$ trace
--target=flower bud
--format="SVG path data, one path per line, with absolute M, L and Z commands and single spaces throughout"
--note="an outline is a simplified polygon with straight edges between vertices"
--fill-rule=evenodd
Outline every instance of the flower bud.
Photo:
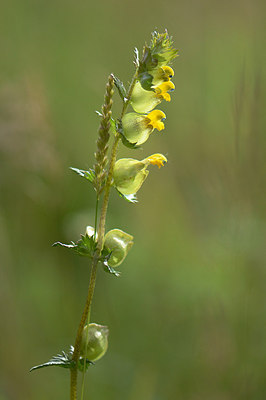
M 139 145 L 143 144 L 148 139 L 150 134 L 156 129 L 160 131 L 164 129 L 164 124 L 162 121 L 167 117 L 162 111 L 158 110 L 152 110 L 149 114 L 145 115 L 141 115 L 137 113 L 126 113 L 122 120 L 123 130 L 124 135 L 129 142 Z
M 155 154 L 148 157 L 141 161 L 129 158 L 124 158 L 119 160 L 115 163 L 113 176 L 114 180 L 114 184 L 119 192 L 125 195 L 135 194 L 140 188 L 147 177 L 149 172 L 147 169 L 150 164 L 159 166 L 159 168 L 164 165 L 167 161 L 166 157 L 161 154 Z
M 161 34 L 155 31 L 152 34 L 152 39 L 150 45 L 144 47 L 143 55 L 140 66 L 138 77 L 139 80 L 143 89 L 150 90 L 154 87 L 166 81 L 170 80 L 173 75 L 173 69 L 169 66 L 172 61 L 178 54 L 177 50 L 173 48 L 173 42 L 171 37 L 165 32 Z
M 94 228 L 91 226 L 87 226 L 86 229 L 85 234 L 86 232 L 86 235 L 90 237 L 94 236 Z
M 83 330 L 81 344 L 80 352 L 80 356 L 86 358 L 91 361 L 95 361 L 101 358 L 106 353 L 108 346 L 108 337 L 109 331 L 107 326 L 99 325 L 95 323 L 91 323 L 85 326 Z
M 127 255 L 129 251 L 133 244 L 133 236 L 130 235 L 118 229 L 113 229 L 106 234 L 104 240 L 104 246 L 112 253 L 108 261 L 108 265 L 112 267 L 116 267 L 121 264 Z

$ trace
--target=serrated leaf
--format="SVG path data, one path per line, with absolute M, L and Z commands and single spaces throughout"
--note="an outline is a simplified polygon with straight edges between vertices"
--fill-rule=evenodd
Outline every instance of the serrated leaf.
M 122 142 L 126 147 L 133 149 L 138 149 L 141 147 L 135 144 L 137 143 L 132 143 L 128 141 L 124 134 L 122 123 L 123 122 L 119 119 L 118 118 L 116 125 L 116 129 L 119 134 L 120 134 Z
M 65 368 L 72 368 L 74 364 L 71 358 L 67 353 L 63 352 L 62 351 L 62 355 L 60 354 L 57 355 L 52 357 L 48 362 L 35 366 L 30 369 L 30 372 L 34 370 L 46 367 L 55 366 L 59 366 Z
M 74 250 L 75 253 L 81 256 L 83 256 L 93 258 L 95 249 L 96 249 L 96 241 L 95 243 L 94 238 L 92 235 L 91 237 L 86 234 L 87 235 L 81 235 L 81 239 L 76 242 L 71 242 L 71 244 L 64 244 L 60 242 L 57 242 L 53 244 L 54 247 L 59 246 Z
M 76 243 L 75 252 L 80 255 L 82 256 L 93 257 L 96 246 L 96 244 L 94 240 L 94 238 L 92 235 L 91 237 L 86 234 L 87 235 L 81 235 L 81 239 Z
M 134 194 L 126 195 L 122 194 L 119 190 L 116 189 L 120 197 L 121 197 L 125 200 L 131 203 L 137 203 L 138 201 L 137 196 L 136 198 L 136 193 Z
M 69 353 L 62 351 L 62 354 L 56 354 L 58 355 L 52 357 L 48 362 L 35 366 L 30 369 L 30 372 L 34 370 L 40 369 L 46 367 L 54 366 L 58 366 L 64 368 L 70 369 L 74 367 L 75 363 L 72 359 L 73 351 L 75 349 L 71 345 Z M 78 361 L 78 368 L 80 371 L 84 371 L 84 358 L 80 357 Z M 85 371 L 90 365 L 94 365 L 94 363 L 86 358 L 85 366 Z
M 122 81 L 120 81 L 117 77 L 113 75 L 114 81 L 114 83 L 118 90 L 120 96 L 124 103 L 126 100 L 126 90 Z
M 71 167 L 69 168 L 80 176 L 85 178 L 86 179 L 90 182 L 93 183 L 93 182 L 95 178 L 95 173 L 93 169 L 85 170 L 78 169 L 78 168 Z
M 75 248 L 76 248 L 77 245 L 73 242 L 70 243 L 72 244 L 64 244 L 60 242 L 56 242 L 51 246 L 55 247 L 59 246 L 72 249 Z

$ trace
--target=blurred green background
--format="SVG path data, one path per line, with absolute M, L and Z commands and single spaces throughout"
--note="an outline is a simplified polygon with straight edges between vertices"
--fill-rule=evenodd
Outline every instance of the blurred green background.
M 264 400 L 266 396 L 266 322 L 265 211 L 265 125 L 265 3 L 259 0 L 213 1 L 119 1 L 55 0 L 51 2 L 36 0 L 9 0 L 2 3 L 0 18 L 1 57 L 0 62 L 0 297 L 1 301 L 0 400 L 69 399 L 69 374 L 67 370 L 50 368 L 28 374 L 31 366 L 44 362 L 73 343 L 87 292 L 89 269 L 87 261 L 50 245 L 56 241 L 77 240 L 87 225 L 94 223 L 94 190 L 69 170 L 69 166 L 84 168 L 92 166 L 99 120 L 94 111 L 101 107 L 108 74 L 113 72 L 127 84 L 133 73 L 133 49 L 149 42 L 151 31 L 168 29 L 181 53 L 174 63 L 176 88 L 171 102 L 160 105 L 167 115 L 165 132 L 153 134 L 142 150 L 133 151 L 120 147 L 119 156 L 142 158 L 156 152 L 164 153 L 169 159 L 167 166 L 159 171 L 154 167 L 138 195 L 139 204 L 128 204 L 112 192 L 106 229 L 118 227 L 134 235 L 136 243 L 121 268 L 122 276 L 118 280 L 99 269 L 92 313 L 92 320 L 110 327 L 109 351 L 87 374 L 86 399 L 109 400 Z M 116 94 L 114 112 L 117 116 L 122 104 Z

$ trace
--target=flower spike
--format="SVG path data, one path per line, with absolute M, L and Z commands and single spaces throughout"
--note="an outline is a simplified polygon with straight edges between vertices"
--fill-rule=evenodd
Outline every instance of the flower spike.
M 142 86 L 145 90 L 152 90 L 152 87 L 159 84 L 164 81 L 168 80 L 167 75 L 174 75 L 166 68 L 172 68 L 168 66 L 172 61 L 178 54 L 177 50 L 173 48 L 173 43 L 172 38 L 168 35 L 167 31 L 162 34 L 160 34 L 155 31 L 152 35 L 152 39 L 150 45 L 144 47 L 142 59 L 140 63 L 139 74 L 138 78 Z M 163 73 L 164 69 L 166 69 L 166 74 Z M 162 72 L 161 67 L 163 70 Z

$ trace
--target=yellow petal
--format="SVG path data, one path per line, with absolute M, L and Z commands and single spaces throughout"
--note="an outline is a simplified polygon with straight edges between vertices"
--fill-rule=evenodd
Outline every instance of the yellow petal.
M 164 67 L 160 67 L 163 69 L 165 76 L 166 77 L 167 77 L 169 81 L 174 75 L 174 71 L 171 67 L 167 66 L 162 66 Z
M 152 75 L 153 75 L 153 80 L 152 82 L 154 87 L 155 87 L 163 83 L 163 82 L 170 81 L 170 80 L 174 75 L 174 71 L 171 67 L 167 66 L 161 66 L 163 67 L 159 67 Z
M 163 120 L 167 117 L 166 116 L 161 110 L 153 110 L 148 114 L 146 118 L 146 122 L 147 124 L 152 126 L 153 129 L 161 130 L 164 129 L 164 123 L 161 121 Z
M 158 121 L 154 122 L 154 125 L 153 125 L 155 129 L 157 129 L 159 131 L 163 130 L 165 128 L 164 123 L 160 121 Z
M 167 158 L 163 155 L 159 153 L 156 153 L 146 158 L 143 162 L 146 162 L 153 165 L 157 165 L 160 169 L 161 166 L 164 166 L 167 161 Z
M 162 95 L 164 99 L 165 100 L 169 102 L 171 101 L 171 97 L 169 93 L 163 93 Z

